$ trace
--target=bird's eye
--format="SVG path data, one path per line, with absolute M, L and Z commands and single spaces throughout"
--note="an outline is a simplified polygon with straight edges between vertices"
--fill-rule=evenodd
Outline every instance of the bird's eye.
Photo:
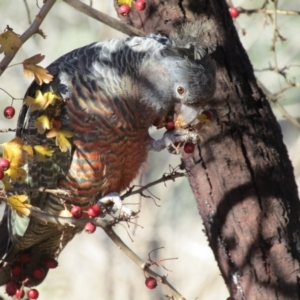
M 177 91 L 180 95 L 184 94 L 185 90 L 185 88 L 181 86 L 179 86 L 177 87 Z

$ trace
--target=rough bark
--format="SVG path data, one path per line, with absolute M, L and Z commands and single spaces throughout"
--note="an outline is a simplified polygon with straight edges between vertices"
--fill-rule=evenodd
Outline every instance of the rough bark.
M 300 299 L 299 249 L 300 245 L 300 204 L 292 167 L 284 144 L 279 126 L 265 97 L 257 85 L 249 59 L 239 40 L 236 30 L 228 13 L 228 8 L 224 0 L 188 0 L 174 1 L 147 0 L 147 10 L 140 12 L 133 10 L 128 17 L 120 17 L 123 21 L 143 30 L 147 33 L 156 32 L 167 34 L 179 23 L 204 18 L 214 18 L 217 23 L 218 48 L 213 55 L 217 65 L 217 89 L 214 97 L 207 106 L 213 113 L 213 122 L 203 135 L 203 142 L 193 155 L 183 154 L 184 161 L 190 174 L 189 178 L 207 234 L 209 242 L 231 296 L 235 299 L 278 299 L 283 300 Z

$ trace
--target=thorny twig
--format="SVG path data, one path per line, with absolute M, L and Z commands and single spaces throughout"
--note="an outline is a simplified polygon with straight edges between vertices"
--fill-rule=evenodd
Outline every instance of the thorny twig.
M 134 253 L 113 230 L 111 227 L 123 221 L 129 221 L 123 217 L 115 218 L 111 218 L 107 214 L 105 218 L 87 218 L 77 219 L 72 217 L 68 217 L 58 216 L 52 215 L 45 212 L 36 207 L 29 207 L 30 216 L 37 218 L 42 221 L 51 223 L 66 227 L 70 226 L 74 226 L 83 228 L 85 224 L 92 221 L 97 227 L 101 227 L 108 236 L 124 254 L 128 257 L 140 268 L 149 276 L 153 277 L 159 282 L 163 285 L 166 290 L 174 299 L 181 300 L 185 299 L 167 280 L 166 276 L 162 276 L 150 269 L 149 263 L 147 263 Z
M 270 66 L 259 70 L 255 70 L 255 72 L 272 71 L 279 75 L 284 79 L 286 86 L 282 87 L 281 83 L 278 76 L 278 86 L 281 88 L 275 93 L 271 93 L 262 83 L 258 81 L 258 84 L 264 92 L 269 100 L 273 103 L 285 118 L 293 125 L 298 129 L 300 129 L 300 123 L 286 111 L 286 109 L 278 102 L 279 98 L 288 90 L 296 87 L 300 87 L 300 84 L 290 80 L 287 75 L 287 71 L 292 65 L 288 66 L 288 65 L 281 68 L 279 66 L 277 54 L 277 44 L 278 40 L 283 42 L 287 39 L 281 35 L 279 31 L 278 24 L 278 15 L 300 15 L 300 11 L 294 11 L 282 10 L 278 9 L 278 0 L 272 1 L 274 6 L 272 10 L 266 8 L 270 1 L 265 0 L 261 7 L 257 9 L 245 9 L 241 7 L 238 7 L 240 13 L 244 13 L 249 15 L 256 13 L 262 13 L 268 15 L 273 24 L 273 33 L 271 45 L 271 49 L 273 56 L 274 66 L 270 65 Z M 232 2 L 230 0 L 230 5 L 233 6 Z
M 163 174 L 161 178 L 152 182 L 149 183 L 143 186 L 138 189 L 134 190 L 137 186 L 135 185 L 129 188 L 128 191 L 121 196 L 121 199 L 123 199 L 127 197 L 135 194 L 139 194 L 145 197 L 145 196 L 143 193 L 143 191 L 147 189 L 147 190 L 151 187 L 159 183 L 162 183 L 170 180 L 174 181 L 177 178 L 181 177 L 185 177 L 187 174 L 186 172 L 182 172 L 178 171 L 178 168 L 180 167 L 176 167 L 168 174 Z

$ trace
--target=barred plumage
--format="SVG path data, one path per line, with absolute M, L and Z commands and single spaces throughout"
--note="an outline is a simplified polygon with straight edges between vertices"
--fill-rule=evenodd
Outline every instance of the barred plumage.
M 137 174 L 140 167 L 146 159 L 151 141 L 148 130 L 152 125 L 164 122 L 169 112 L 174 110 L 175 104 L 179 103 L 187 107 L 195 119 L 199 110 L 214 93 L 214 71 L 207 56 L 196 62 L 190 50 L 177 46 L 173 40 L 159 35 L 151 35 L 147 37 L 135 37 L 122 40 L 117 39 L 96 43 L 74 50 L 58 59 L 49 66 L 48 70 L 54 77 L 52 83 L 39 86 L 34 82 L 25 94 L 33 97 L 38 89 L 43 93 L 50 91 L 61 97 L 64 101 L 57 111 L 55 106 L 51 105 L 44 111 L 32 111 L 24 104 L 19 117 L 17 135 L 30 145 L 49 145 L 55 150 L 52 156 L 40 162 L 35 158 L 27 164 L 27 178 L 25 183 L 15 185 L 24 189 L 43 187 L 66 189 L 73 195 L 60 197 L 44 192 L 29 192 L 30 203 L 53 215 L 64 208 L 63 199 L 67 205 L 74 204 L 85 207 L 112 192 L 118 193 L 127 188 Z M 25 273 L 29 274 L 35 264 L 47 257 L 55 257 L 80 229 L 76 228 L 62 229 L 55 225 L 47 224 L 33 218 L 21 218 L 8 208 L 0 227 L 1 255 L 8 264 L 16 260 L 22 251 L 30 252 L 34 257 L 34 262 L 25 268 Z M 47 138 L 46 134 L 38 134 L 34 121 L 44 113 L 61 122 L 61 128 L 72 132 L 71 147 L 68 151 L 62 152 L 52 139 Z M 4 283 L 10 275 L 5 271 L 0 274 L 0 284 Z M 43 280 L 31 278 L 35 285 Z M 178 93 L 178 87 L 184 88 L 184 93 Z

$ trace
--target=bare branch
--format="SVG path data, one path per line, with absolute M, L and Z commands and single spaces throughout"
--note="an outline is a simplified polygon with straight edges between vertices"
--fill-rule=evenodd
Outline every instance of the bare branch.
M 292 116 L 288 113 L 286 109 L 278 102 L 278 93 L 275 94 L 275 95 L 270 92 L 261 82 L 257 80 L 258 85 L 262 90 L 269 100 L 270 101 L 271 101 L 286 119 L 299 130 L 300 130 L 300 125 L 298 121 Z
M 20 38 L 23 44 L 33 35 L 38 32 L 38 30 L 40 26 L 54 4 L 55 4 L 56 0 L 47 0 L 42 7 L 39 12 L 35 19 L 28 29 L 20 36 Z M 1 76 L 18 51 L 17 48 L 14 52 L 6 54 L 0 63 L 0 76 Z
M 121 239 L 112 229 L 112 226 L 121 222 L 122 221 L 129 221 L 122 217 L 118 218 L 111 218 L 109 221 L 108 218 L 86 218 L 78 219 L 71 217 L 56 216 L 45 212 L 36 207 L 32 206 L 27 208 L 30 212 L 30 216 L 36 218 L 45 222 L 56 224 L 62 226 L 72 226 L 76 227 L 83 228 L 87 223 L 92 221 L 97 227 L 101 227 L 112 241 L 116 244 L 118 248 L 149 276 L 153 276 L 159 282 L 163 285 L 169 295 L 173 296 L 173 299 L 182 300 L 186 299 L 167 281 L 166 276 L 161 276 L 155 272 L 151 268 L 150 270 L 151 265 L 145 262 L 132 251 Z M 6 202 L 5 198 L 1 199 Z
M 130 187 L 128 191 L 120 197 L 123 199 L 127 197 L 135 194 L 139 194 L 143 196 L 144 196 L 142 192 L 150 187 L 151 187 L 157 184 L 171 180 L 173 181 L 177 178 L 186 176 L 186 172 L 178 172 L 176 167 L 170 174 L 165 174 L 159 179 L 149 183 L 145 185 L 134 191 L 135 186 Z
M 62 0 L 65 2 L 76 9 L 77 10 L 93 18 L 121 32 L 130 36 L 145 36 L 145 34 L 143 31 L 139 30 L 132 26 L 123 23 L 118 20 L 111 17 L 95 9 L 90 6 L 85 4 L 78 0 Z
M 5 90 L 1 88 L 0 89 L 1 90 L 5 93 L 13 100 L 23 100 L 23 98 L 16 98 L 14 97 Z
M 0 129 L 0 133 L 14 132 L 16 132 L 16 129 L 6 128 L 8 129 Z
M 30 13 L 29 7 L 27 1 L 28 0 L 23 0 L 24 2 L 27 14 L 28 21 L 29 25 L 32 23 Z
M 185 299 L 167 280 L 166 276 L 161 276 L 149 268 L 149 264 L 146 263 L 133 252 L 120 238 L 112 229 L 113 228 L 109 227 L 105 229 L 104 230 L 109 237 L 124 254 L 128 257 L 140 268 L 144 270 L 147 275 L 154 277 L 157 281 L 161 283 L 167 291 L 167 293 L 172 295 L 174 299 L 179 300 L 183 300 Z

